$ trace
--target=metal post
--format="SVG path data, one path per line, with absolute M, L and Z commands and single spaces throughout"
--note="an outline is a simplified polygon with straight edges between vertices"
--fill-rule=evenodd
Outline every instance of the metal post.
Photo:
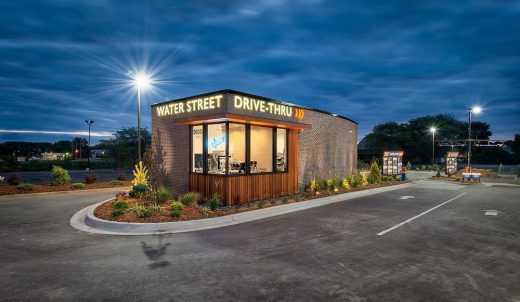
M 469 115 L 468 132 L 468 172 L 471 173 L 471 124 L 472 110 L 470 107 L 469 111 Z
M 138 88 L 138 162 L 141 162 L 141 136 L 140 115 L 140 108 L 141 90 L 139 86 Z
M 435 163 L 435 131 L 432 131 L 432 165 L 436 164 Z

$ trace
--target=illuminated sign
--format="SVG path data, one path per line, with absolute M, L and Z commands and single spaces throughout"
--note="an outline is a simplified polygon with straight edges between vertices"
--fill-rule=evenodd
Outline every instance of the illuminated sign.
M 294 108 L 291 106 L 265 100 L 242 96 L 234 95 L 233 100 L 233 107 L 239 109 L 257 112 L 270 114 L 285 117 L 293 117 L 299 119 L 303 119 L 305 114 L 303 109 Z
M 223 142 L 224 144 L 226 137 L 224 133 L 223 135 L 222 135 L 218 137 L 213 138 L 210 143 L 213 149 L 217 149 Z
M 158 116 L 168 116 L 194 112 L 210 110 L 223 107 L 222 106 L 223 95 L 216 95 L 191 99 L 185 101 L 173 102 L 169 104 L 157 106 L 156 108 Z

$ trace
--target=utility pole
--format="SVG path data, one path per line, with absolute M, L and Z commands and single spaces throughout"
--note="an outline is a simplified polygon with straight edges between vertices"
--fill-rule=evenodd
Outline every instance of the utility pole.
M 88 154 L 87 167 L 87 171 L 91 170 L 90 169 L 90 163 L 91 151 L 90 147 L 91 139 L 91 125 L 95 122 L 92 120 L 85 120 L 86 123 L 88 127 Z

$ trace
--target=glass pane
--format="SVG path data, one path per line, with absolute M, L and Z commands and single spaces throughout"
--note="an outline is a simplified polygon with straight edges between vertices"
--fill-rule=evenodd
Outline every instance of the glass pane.
M 226 123 L 221 123 L 219 124 L 209 124 L 208 127 L 208 173 L 215 174 L 225 174 L 226 152 Z
M 246 126 L 241 124 L 236 124 L 230 123 L 229 126 L 229 174 L 245 174 L 245 154 Z
M 199 173 L 203 173 L 203 126 L 201 125 L 199 126 L 193 126 L 192 129 L 192 172 Z
M 277 171 L 286 171 L 287 169 L 287 148 L 286 144 L 287 140 L 287 130 L 285 129 L 278 128 L 277 131 L 277 144 L 276 142 L 277 150 L 276 159 Z
M 250 165 L 251 173 L 273 172 L 273 148 L 272 144 L 273 140 L 273 130 L 272 128 L 256 126 L 251 126 L 251 131 L 250 138 L 251 142 L 250 151 Z

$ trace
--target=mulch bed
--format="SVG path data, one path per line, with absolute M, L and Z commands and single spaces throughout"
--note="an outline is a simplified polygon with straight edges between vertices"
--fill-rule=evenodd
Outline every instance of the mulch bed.
M 10 186 L 6 185 L 4 186 L 0 186 L 0 195 L 13 195 L 17 194 L 38 193 L 48 192 L 71 191 L 78 191 L 96 189 L 109 188 L 126 187 L 131 186 L 131 181 L 124 181 L 122 185 L 114 185 L 109 182 L 96 182 L 92 184 L 85 184 L 85 188 L 80 188 L 78 189 L 72 188 L 71 184 L 61 185 L 35 185 L 34 189 L 25 191 L 17 188 L 16 186 Z
M 224 210 L 222 209 L 214 211 L 205 214 L 198 205 L 188 206 L 183 209 L 183 214 L 179 217 L 170 217 L 170 202 L 160 204 L 161 209 L 148 217 L 139 217 L 134 213 L 127 210 L 124 214 L 116 216 L 112 216 L 112 207 L 116 200 L 115 198 L 100 205 L 95 209 L 94 214 L 98 218 L 111 221 L 123 222 L 146 223 L 156 223 L 195 220 L 223 216 L 250 211 L 261 209 L 256 202 L 246 203 L 236 207 L 229 207 Z M 400 181 L 394 181 L 377 184 L 368 184 L 361 187 L 345 189 L 341 189 L 329 195 L 334 195 L 351 192 L 360 191 L 368 189 L 396 185 L 404 183 Z M 304 196 L 299 197 L 297 201 L 292 196 L 288 196 L 289 198 L 286 204 L 319 198 L 329 196 L 328 192 L 322 190 L 320 194 Z M 268 199 L 261 208 L 266 208 L 281 205 L 283 204 L 281 198 L 278 198 L 277 203 L 272 205 Z M 146 205 L 147 201 L 139 199 L 128 198 L 127 201 L 130 206 L 135 203 L 141 203 Z

